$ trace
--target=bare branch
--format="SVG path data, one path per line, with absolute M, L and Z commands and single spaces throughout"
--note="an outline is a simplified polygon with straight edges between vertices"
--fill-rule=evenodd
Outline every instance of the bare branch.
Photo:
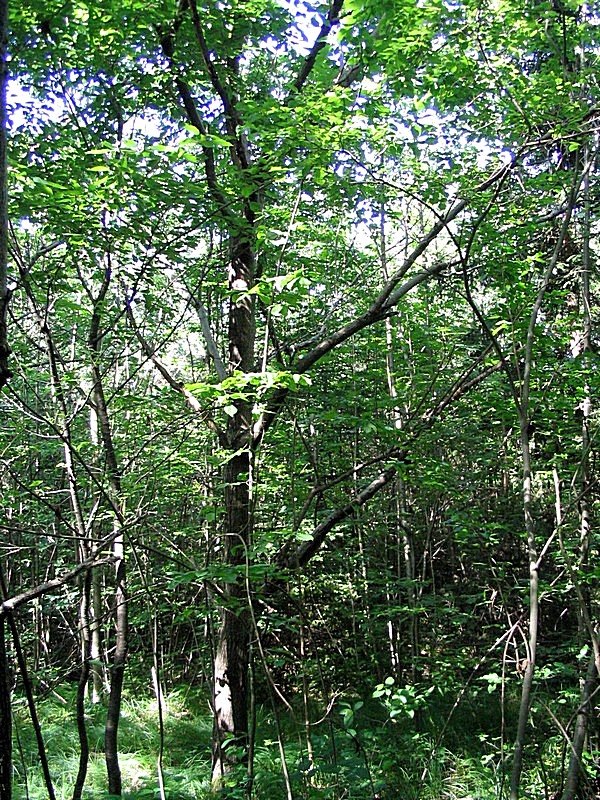
M 449 388 L 436 405 L 423 415 L 409 439 L 402 448 L 391 448 L 384 456 L 394 460 L 394 464 L 381 471 L 363 490 L 356 494 L 348 503 L 334 511 L 314 529 L 309 540 L 295 547 L 295 541 L 291 540 L 282 547 L 276 559 L 278 566 L 291 569 L 304 566 L 319 550 L 326 540 L 329 533 L 341 522 L 350 517 L 396 478 L 398 465 L 410 461 L 410 448 L 415 441 L 439 419 L 449 406 L 455 403 L 492 374 L 502 368 L 502 362 L 498 362 L 485 368 L 475 376 L 471 376 L 476 365 L 471 364 Z
M 445 214 L 441 215 L 429 231 L 424 235 L 406 258 L 399 269 L 391 276 L 380 293 L 373 301 L 366 312 L 342 326 L 324 338 L 310 351 L 298 360 L 292 369 L 298 373 L 305 373 L 324 356 L 357 333 L 377 322 L 384 320 L 393 310 L 400 300 L 414 288 L 434 276 L 439 274 L 447 267 L 447 263 L 436 264 L 413 275 L 402 283 L 403 279 L 418 259 L 447 227 L 470 203 L 466 198 L 455 202 Z M 272 425 L 284 404 L 289 392 L 289 389 L 281 388 L 274 393 L 269 404 L 253 427 L 253 448 L 258 448 L 266 432 Z M 475 195 L 504 180 L 514 166 L 513 162 L 495 171 L 491 176 L 474 189 Z
M 198 111 L 191 89 L 185 80 L 178 75 L 174 59 L 175 41 L 175 35 L 181 23 L 182 4 L 180 4 L 177 17 L 171 28 L 162 28 L 157 31 L 161 48 L 174 75 L 174 82 L 189 123 L 203 136 L 208 135 L 208 127 Z M 216 165 L 214 153 L 212 147 L 202 143 L 202 149 L 207 182 L 211 195 L 217 204 L 221 213 L 225 218 L 230 220 L 232 216 L 229 203 L 225 195 L 219 186 L 216 174 Z
M 204 63 L 208 72 L 212 86 L 221 99 L 226 116 L 235 128 L 239 121 L 233 96 L 220 77 L 215 64 L 211 57 L 208 45 L 205 38 L 197 8 L 196 0 L 188 0 L 188 5 L 190 9 L 194 29 Z
M 326 45 L 328 36 L 334 25 L 338 24 L 341 10 L 343 5 L 343 0 L 334 0 L 325 20 L 309 53 L 306 57 L 303 63 L 299 73 L 293 83 L 292 88 L 286 100 L 286 105 L 295 95 L 301 91 L 314 67 L 318 55 Z
M 192 298 L 192 302 L 197 312 L 201 326 L 202 331 L 207 348 L 209 354 L 213 360 L 219 381 L 222 381 L 227 377 L 227 372 L 210 328 L 207 311 L 200 299 Z
M 277 559 L 278 563 L 283 567 L 291 568 L 304 566 L 315 554 L 321 547 L 330 531 L 342 521 L 354 515 L 355 511 L 364 505 L 376 494 L 393 480 L 397 474 L 396 466 L 392 466 L 380 473 L 370 482 L 368 486 L 359 493 L 347 504 L 331 513 L 328 518 L 321 523 L 314 529 L 311 539 L 301 544 L 294 553 L 289 553 L 290 547 L 284 547 Z
M 204 409 L 196 397 L 187 389 L 183 383 L 175 378 L 156 354 L 154 347 L 147 341 L 141 332 L 136 322 L 131 309 L 128 304 L 127 311 L 127 317 L 131 325 L 135 335 L 148 359 L 152 362 L 158 372 L 168 385 L 179 394 L 183 396 L 189 406 L 194 412 L 206 414 L 206 409 Z M 216 424 L 212 419 L 207 418 L 207 423 L 210 429 L 221 439 L 223 434 Z
M 115 538 L 121 534 L 121 529 L 104 538 L 99 544 L 94 554 L 80 563 L 72 569 L 55 578 L 38 585 L 4 601 L 0 608 L 0 616 L 12 613 L 20 606 L 43 595 L 56 591 L 71 581 L 83 572 L 91 568 L 115 562 L 115 558 L 111 556 L 99 557 L 101 551 L 113 542 Z

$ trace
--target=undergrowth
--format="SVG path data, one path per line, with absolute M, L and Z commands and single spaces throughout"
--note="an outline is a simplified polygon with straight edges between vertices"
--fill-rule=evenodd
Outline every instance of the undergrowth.
M 309 747 L 302 727 L 281 714 L 280 725 L 285 741 L 285 757 L 291 795 L 299 800 L 495 800 L 505 795 L 510 746 L 501 748 L 499 711 L 482 696 L 460 707 L 444 731 L 443 741 L 438 741 L 448 710 L 441 698 L 430 697 L 420 712 L 391 715 L 378 699 L 339 701 L 325 720 L 312 728 Z M 210 743 L 212 723 L 206 698 L 197 691 L 182 689 L 168 694 L 164 711 L 165 736 L 162 766 L 167 800 L 203 800 L 210 797 Z M 119 736 L 120 757 L 125 800 L 159 800 L 157 765 L 160 742 L 156 700 L 138 697 L 125 697 Z M 78 765 L 79 751 L 72 693 L 62 691 L 39 701 L 38 708 L 57 800 L 70 800 Z M 283 800 L 289 796 L 284 779 L 277 730 L 272 713 L 258 709 L 252 795 L 259 800 Z M 24 702 L 15 702 L 15 800 L 41 800 L 48 796 L 42 778 L 34 735 Z M 524 797 L 539 798 L 551 796 L 549 785 L 557 786 L 561 742 L 555 737 L 546 737 L 536 752 L 535 731 L 530 745 L 533 767 L 524 777 Z M 91 752 L 84 797 L 88 800 L 107 800 L 103 748 L 105 708 L 89 704 L 86 720 Z M 235 800 L 247 797 L 247 774 L 235 777 L 227 797 Z

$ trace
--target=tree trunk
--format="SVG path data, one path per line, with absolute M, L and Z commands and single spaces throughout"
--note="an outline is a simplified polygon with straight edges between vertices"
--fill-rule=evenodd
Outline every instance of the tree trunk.
M 574 182 L 568 206 L 565 212 L 552 256 L 546 269 L 532 309 L 528 327 L 523 361 L 520 394 L 514 398 L 517 407 L 520 427 L 523 485 L 523 510 L 529 558 L 529 630 L 527 659 L 522 688 L 519 715 L 510 782 L 510 800 L 518 800 L 519 796 L 526 731 L 528 723 L 536 660 L 539 616 L 539 576 L 540 558 L 537 553 L 536 532 L 532 505 L 532 465 L 530 441 L 530 430 L 531 418 L 530 409 L 532 372 L 534 364 L 534 345 L 539 315 L 567 235 L 582 177 L 578 176 Z
M 529 629 L 526 664 L 523 681 L 510 785 L 510 800 L 518 800 L 526 733 L 529 716 L 536 660 L 539 617 L 539 566 L 536 546 L 535 527 L 532 512 L 532 481 L 530 443 L 528 431 L 530 421 L 526 402 L 521 414 L 521 445 L 523 464 L 523 506 L 528 545 L 530 571 L 529 590 Z
M 6 616 L 3 612 L 0 616 L 0 800 L 11 800 L 12 794 L 12 724 L 10 678 L 10 672 L 6 646 Z
M 235 414 L 229 418 L 227 433 L 228 448 L 235 454 L 231 456 L 224 469 L 225 496 L 225 519 L 223 557 L 225 564 L 239 570 L 236 580 L 224 586 L 226 597 L 215 656 L 213 706 L 214 716 L 213 765 L 213 783 L 218 786 L 237 763 L 246 763 L 248 738 L 248 680 L 250 625 L 245 569 L 251 537 L 251 498 L 250 483 L 252 460 L 249 444 L 251 408 L 246 400 L 237 400 Z M 252 300 L 247 296 L 236 302 L 231 301 L 229 332 L 230 369 L 248 372 L 253 368 L 255 327 Z M 251 287 L 253 276 L 253 254 L 250 246 L 237 243 L 233 255 L 229 283 L 232 290 L 244 291 Z
M 107 689 L 104 665 L 105 661 L 102 651 L 102 633 L 101 629 L 103 613 L 102 606 L 102 573 L 98 570 L 94 570 L 91 577 L 91 597 L 89 626 L 90 624 L 90 656 L 91 660 L 90 669 L 92 681 L 92 692 L 91 699 L 93 704 L 99 703 L 103 694 Z
M 114 599 L 115 635 L 115 646 L 111 670 L 110 690 L 105 727 L 105 759 L 107 770 L 108 788 L 110 795 L 122 795 L 122 783 L 118 755 L 118 728 L 120 716 L 123 682 L 127 653 L 128 631 L 128 623 L 126 581 L 126 571 L 123 548 L 122 534 L 115 542 L 113 548 L 113 554 L 116 559 L 116 583 Z
M 251 532 L 251 506 L 250 475 L 252 462 L 251 443 L 252 406 L 246 399 L 235 399 L 235 413 L 228 417 L 227 429 L 220 442 L 229 452 L 229 459 L 224 467 L 225 505 L 222 558 L 225 565 L 239 570 L 237 580 L 223 585 L 224 603 L 214 662 L 213 689 L 214 736 L 213 741 L 213 784 L 218 787 L 236 764 L 247 762 L 248 749 L 248 681 L 250 628 L 246 578 L 242 566 L 246 563 Z M 228 321 L 228 372 L 250 372 L 254 369 L 255 346 L 254 299 L 248 292 L 253 286 L 255 275 L 255 255 L 254 250 L 256 207 L 260 202 L 258 190 L 249 197 L 242 199 L 243 214 L 239 216 L 234 213 L 219 184 L 214 151 L 210 146 L 203 146 L 204 165 L 208 189 L 230 239 L 228 286 L 230 294 Z M 215 92 L 223 102 L 226 129 L 231 142 L 232 166 L 241 173 L 250 166 L 250 158 L 244 136 L 238 129 L 240 120 L 236 107 L 237 96 L 227 82 L 222 82 L 208 48 L 195 2 L 190 0 L 189 7 L 200 52 Z M 199 111 L 189 85 L 178 75 L 174 82 L 189 123 L 204 136 L 208 126 Z M 174 66 L 175 40 L 182 18 L 178 17 L 170 29 L 161 32 L 160 45 L 170 65 Z M 208 344 L 220 376 L 223 370 L 215 348 Z M 233 75 L 237 75 L 237 60 L 228 62 Z
M 225 483 L 226 527 L 224 549 L 224 563 L 240 570 L 236 581 L 225 585 L 226 600 L 222 615 L 214 666 L 214 690 L 213 783 L 217 786 L 222 783 L 222 779 L 237 763 L 246 763 L 248 735 L 248 684 L 250 621 L 245 577 L 244 573 L 250 536 L 250 503 L 249 484 L 250 454 L 247 449 L 229 460 L 225 470 Z
M 106 674 L 105 665 L 108 661 L 103 657 L 102 648 L 102 622 L 103 618 L 102 597 L 103 585 L 102 574 L 101 570 L 93 570 L 91 574 L 90 595 L 86 605 L 87 611 L 87 618 L 86 623 L 89 629 L 89 654 L 88 661 L 91 680 L 91 700 L 93 704 L 99 703 L 104 693 L 109 691 L 109 686 Z M 100 435 L 97 410 L 94 406 L 90 406 L 90 420 L 89 424 L 90 438 L 96 452 L 100 454 Z M 94 523 L 89 531 L 88 552 L 92 553 L 94 540 L 100 538 L 101 534 Z M 89 686 L 86 686 L 86 695 L 89 691 Z M 99 469 L 99 463 L 94 466 Z
M 80 749 L 78 770 L 73 791 L 72 800 L 81 800 L 84 785 L 87 773 L 89 758 L 89 744 L 85 716 L 85 701 L 90 669 L 90 628 L 89 623 L 90 591 L 92 576 L 90 571 L 84 574 L 82 581 L 79 618 L 80 622 L 80 635 L 82 655 L 82 662 L 76 697 L 76 720 Z
M 592 409 L 592 394 L 590 380 L 585 380 L 584 396 L 580 404 L 582 415 L 582 450 L 580 471 L 581 481 L 579 505 L 580 515 L 580 550 L 578 572 L 584 573 L 587 569 L 590 544 L 592 519 L 589 499 L 593 481 L 590 462 L 591 441 L 590 428 Z M 590 657 L 586 676 L 582 681 L 579 712 L 576 719 L 566 780 L 561 800 L 572 800 L 576 797 L 582 773 L 582 756 L 591 713 L 590 700 L 595 687 L 597 667 L 596 662 L 597 650 L 592 640 Z M 584 206 L 582 262 L 580 280 L 582 309 L 582 329 L 574 334 L 571 349 L 572 358 L 581 358 L 592 350 L 592 325 L 590 279 L 591 266 L 590 249 L 591 215 L 589 174 L 586 170 L 584 181 Z M 581 631 L 585 636 L 586 630 L 585 616 L 589 616 L 590 599 L 588 588 L 583 585 L 578 592 L 580 606 L 578 610 Z M 586 147 L 586 167 L 590 156 Z
M 582 772 L 582 757 L 589 719 L 593 713 L 593 708 L 590 702 L 596 683 L 596 667 L 594 653 L 592 649 L 586 674 L 581 691 L 580 707 L 577 715 L 573 737 L 571 744 L 571 752 L 568 771 L 561 800 L 572 800 L 576 797 Z
M 110 688 L 105 727 L 104 747 L 109 793 L 117 796 L 122 794 L 122 783 L 118 755 L 118 735 L 124 675 L 128 649 L 128 614 L 127 573 L 125 555 L 125 540 L 123 530 L 123 519 L 125 504 L 122 491 L 121 476 L 104 388 L 100 364 L 101 326 L 104 303 L 112 278 L 111 251 L 107 248 L 104 276 L 99 292 L 94 301 L 94 308 L 88 336 L 88 342 L 92 357 L 92 386 L 91 397 L 97 417 L 97 428 L 105 457 L 107 486 L 106 494 L 113 520 L 114 539 L 113 544 L 113 555 L 115 562 L 115 587 L 113 599 L 113 614 L 115 634 L 115 643 L 112 663 L 110 669 Z
M 8 344 L 7 323 L 7 316 L 10 293 L 8 286 L 7 268 L 8 256 L 8 205 L 7 182 L 7 85 L 8 79 L 7 56 L 8 32 L 8 0 L 0 0 L 0 390 L 12 375 L 8 365 L 8 358 L 10 351 Z

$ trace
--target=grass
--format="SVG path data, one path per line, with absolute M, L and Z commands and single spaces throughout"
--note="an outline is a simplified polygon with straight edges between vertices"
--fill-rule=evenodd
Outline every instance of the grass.
M 281 724 L 286 741 L 286 758 L 294 800 L 499 800 L 502 774 L 507 768 L 500 757 L 498 715 L 488 707 L 481 711 L 486 698 L 474 698 L 456 713 L 442 744 L 436 745 L 436 733 L 441 727 L 446 712 L 440 699 L 437 709 L 433 698 L 419 725 L 408 716 L 391 721 L 379 703 L 368 699 L 352 718 L 352 727 L 344 727 L 344 715 L 334 710 L 326 721 L 312 730 L 313 760 L 309 761 L 305 739 L 282 712 Z M 207 800 L 210 796 L 210 741 L 212 724 L 205 695 L 186 689 L 172 692 L 167 697 L 163 767 L 167 800 Z M 155 699 L 137 696 L 125 698 L 119 737 L 120 755 L 125 800 L 153 800 L 158 797 L 157 758 L 159 748 L 158 717 Z M 71 691 L 39 700 L 38 707 L 57 799 L 70 800 L 78 765 L 79 744 L 73 716 L 73 696 Z M 284 800 L 287 795 L 281 767 L 276 728 L 270 712 L 263 710 L 258 713 L 256 741 L 254 795 L 258 800 Z M 32 728 L 25 705 L 17 700 L 15 704 L 15 800 L 41 800 L 48 796 L 42 781 Z M 84 797 L 88 800 L 107 799 L 103 746 L 105 708 L 90 705 L 86 714 L 91 753 Z M 525 775 L 524 797 L 548 797 L 535 764 L 535 745 L 532 741 L 531 771 Z M 548 759 L 551 781 L 556 781 L 556 758 Z M 547 757 L 560 750 L 544 744 Z M 238 788 L 229 796 L 243 798 L 243 791 Z
M 211 724 L 208 714 L 200 715 L 187 708 L 184 695 L 174 691 L 167 699 L 165 718 L 165 746 L 163 760 L 163 770 L 170 800 L 199 800 L 206 797 L 208 785 Z M 119 731 L 120 760 L 125 798 L 153 798 L 157 795 L 157 760 L 159 749 L 158 715 L 155 699 L 125 698 Z M 70 800 L 78 766 L 79 746 L 73 715 L 72 696 L 62 692 L 63 702 L 56 696 L 44 699 L 38 704 L 38 708 L 57 800 Z M 36 800 L 48 797 L 38 765 L 38 757 L 32 729 L 25 708 L 17 704 L 15 711 L 15 729 L 17 744 L 15 748 L 15 800 Z M 91 798 L 106 797 L 106 775 L 103 750 L 105 708 L 89 705 L 86 719 L 91 752 L 84 797 Z

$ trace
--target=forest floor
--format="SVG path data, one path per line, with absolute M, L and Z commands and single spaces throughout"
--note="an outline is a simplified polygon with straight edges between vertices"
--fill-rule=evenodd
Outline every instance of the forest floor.
M 438 741 L 450 708 L 432 699 L 424 712 L 390 719 L 376 699 L 338 701 L 322 722 L 311 728 L 311 756 L 308 751 L 301 718 L 294 721 L 283 707 L 278 720 L 263 708 L 257 711 L 256 740 L 254 759 L 254 797 L 266 800 L 293 798 L 300 800 L 397 800 L 494 800 L 505 796 L 512 740 L 502 747 L 500 734 L 502 721 L 498 698 L 485 692 L 458 707 L 444 731 L 443 744 Z M 164 699 L 162 765 L 165 800 L 203 800 L 209 796 L 211 719 L 206 694 L 186 687 L 171 691 Z M 161 742 L 157 703 L 148 687 L 148 694 L 125 698 L 119 737 L 120 758 L 126 800 L 161 800 L 158 777 Z M 71 800 L 79 760 L 79 744 L 74 715 L 74 690 L 59 687 L 37 704 L 57 800 Z M 39 768 L 39 758 L 25 702 L 17 699 L 15 711 L 15 800 L 40 800 L 49 796 Z M 560 737 L 548 737 L 533 729 L 529 755 L 532 766 L 524 776 L 524 798 L 553 798 L 560 775 Z M 84 798 L 107 799 L 103 747 L 105 709 L 100 704 L 88 707 L 87 726 L 91 752 Z M 289 780 L 289 792 L 283 776 L 279 736 L 285 741 L 284 751 Z M 228 797 L 246 798 L 242 777 Z

